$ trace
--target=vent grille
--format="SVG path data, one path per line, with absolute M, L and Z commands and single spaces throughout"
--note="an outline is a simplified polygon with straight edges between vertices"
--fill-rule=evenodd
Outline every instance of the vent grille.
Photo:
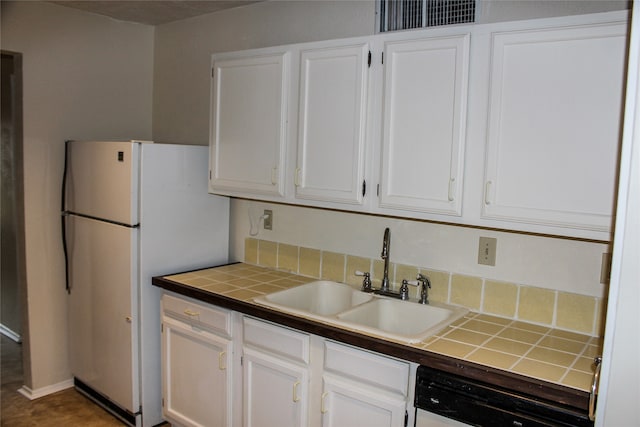
M 398 30 L 476 22 L 475 21 L 476 0 L 380 0 L 380 8 L 379 12 L 380 20 L 380 32 L 394 31 Z

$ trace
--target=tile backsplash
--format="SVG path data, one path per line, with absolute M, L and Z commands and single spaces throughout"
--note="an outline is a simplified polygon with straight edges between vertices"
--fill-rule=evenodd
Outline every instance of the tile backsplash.
M 390 262 L 389 277 L 393 287 L 397 288 L 403 279 L 414 280 L 418 272 L 427 275 L 433 285 L 429 292 L 429 300 L 461 305 L 479 313 L 508 318 L 594 336 L 602 336 L 604 302 L 602 298 L 513 283 L 502 282 L 453 272 L 441 271 Z M 245 244 L 244 262 L 315 278 L 342 282 L 359 288 L 363 279 L 354 274 L 355 270 L 369 271 L 375 288 L 383 274 L 384 262 L 380 259 L 372 259 L 345 254 L 251 238 L 246 238 Z M 417 299 L 418 290 L 412 287 L 409 295 Z

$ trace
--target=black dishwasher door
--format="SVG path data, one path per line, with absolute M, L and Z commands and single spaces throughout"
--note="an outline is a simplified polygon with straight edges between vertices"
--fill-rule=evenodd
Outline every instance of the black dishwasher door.
M 594 427 L 586 414 L 560 405 L 521 395 L 486 384 L 420 365 L 416 375 L 415 408 L 424 410 L 471 425 L 491 427 L 540 427 L 545 426 L 566 427 L 570 426 L 583 427 Z

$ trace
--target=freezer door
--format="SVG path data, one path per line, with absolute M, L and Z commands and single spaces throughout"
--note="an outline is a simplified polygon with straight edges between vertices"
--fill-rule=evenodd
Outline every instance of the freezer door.
M 138 388 L 137 369 L 134 365 L 135 356 L 133 347 L 138 333 L 135 324 L 137 299 L 135 283 L 137 271 L 137 252 L 138 230 L 81 217 L 70 216 L 66 219 L 70 266 L 69 324 L 70 364 L 73 375 L 123 408 L 135 413 L 139 407 L 139 394 L 133 392 Z
M 68 143 L 65 206 L 66 211 L 120 223 L 133 225 L 138 223 L 138 194 L 139 180 L 138 176 L 140 143 L 129 142 L 72 141 Z

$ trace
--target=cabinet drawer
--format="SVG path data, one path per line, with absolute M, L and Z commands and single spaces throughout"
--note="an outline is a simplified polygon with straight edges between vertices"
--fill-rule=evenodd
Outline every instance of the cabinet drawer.
M 162 298 L 162 302 L 163 314 L 176 318 L 192 325 L 208 329 L 218 334 L 230 337 L 232 333 L 231 322 L 231 311 L 217 307 L 203 304 L 188 298 L 179 298 L 164 294 Z
M 333 342 L 326 341 L 325 344 L 325 370 L 357 379 L 359 381 L 369 383 L 391 391 L 399 393 L 405 396 L 407 395 L 409 372 L 409 363 L 393 359 Z
M 307 364 L 309 363 L 309 342 L 310 340 L 309 335 L 298 332 L 294 330 L 248 317 L 243 317 L 244 329 L 244 344 L 248 344 L 289 358 L 293 360 Z

